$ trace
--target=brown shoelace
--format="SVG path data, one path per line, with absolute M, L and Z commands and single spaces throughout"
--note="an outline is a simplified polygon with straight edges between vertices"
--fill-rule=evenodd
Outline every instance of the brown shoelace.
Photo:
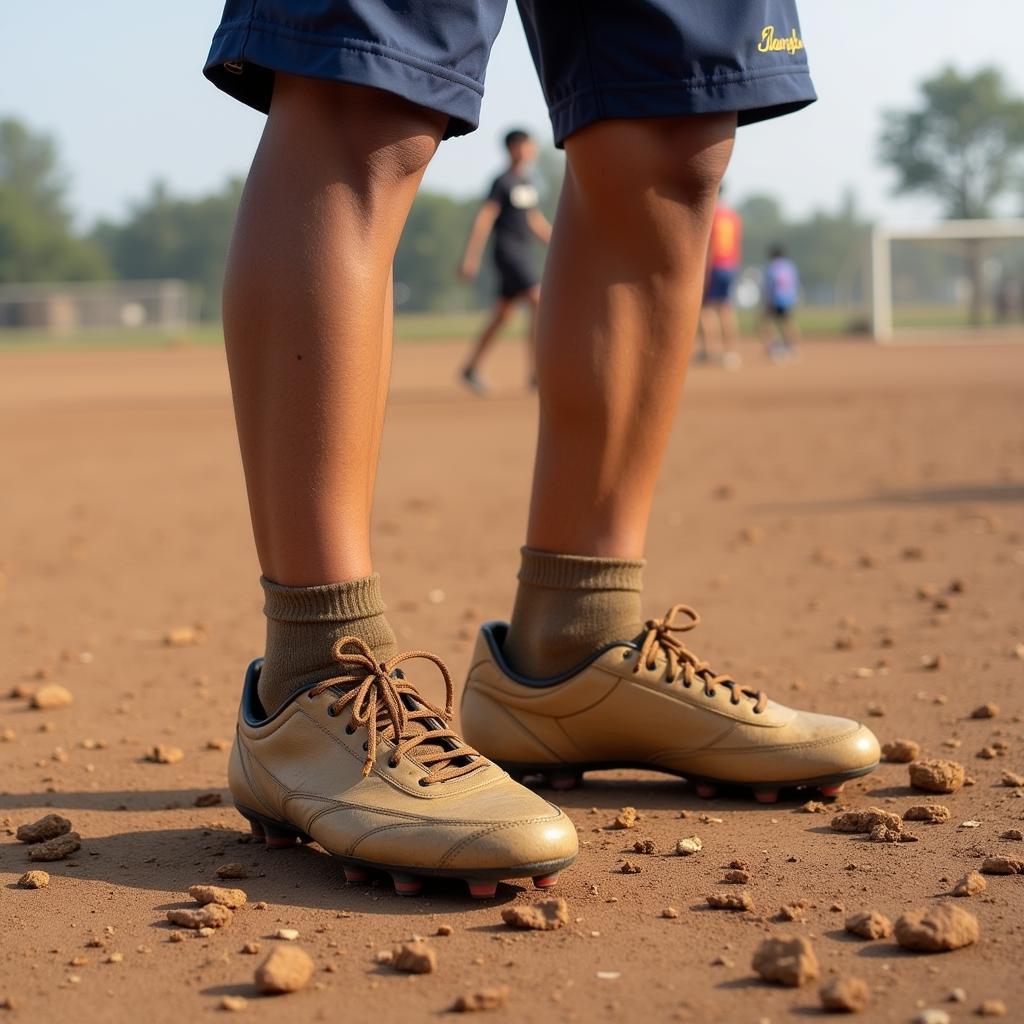
M 351 687 L 328 706 L 328 714 L 337 716 L 347 707 L 351 708 L 350 724 L 345 728 L 350 734 L 363 727 L 368 733 L 367 754 L 362 771 L 363 777 L 368 776 L 375 762 L 379 733 L 396 743 L 388 764 L 396 768 L 404 755 L 422 745 L 436 745 L 439 749 L 418 754 L 417 761 L 428 769 L 428 775 L 419 782 L 425 786 L 458 778 L 480 767 L 481 762 L 473 760 L 461 765 L 451 763 L 459 759 L 478 757 L 478 752 L 464 743 L 454 730 L 432 727 L 430 719 L 450 722 L 453 714 L 454 694 L 453 682 L 446 666 L 436 655 L 425 651 L 409 651 L 381 663 L 362 639 L 348 635 L 337 641 L 332 652 L 336 662 L 352 672 L 323 680 L 307 691 L 311 699 L 334 687 Z M 401 663 L 417 658 L 427 659 L 438 667 L 446 685 L 446 703 L 443 711 L 427 702 L 408 681 L 392 674 Z M 418 706 L 411 711 L 403 698 L 404 694 L 412 697 Z M 451 749 L 445 747 L 445 741 L 450 741 Z
M 730 690 L 730 703 L 738 705 L 744 697 L 755 700 L 754 712 L 760 714 L 767 705 L 768 697 L 763 690 L 753 691 L 741 685 L 727 675 L 714 673 L 709 665 L 686 647 L 674 634 L 689 632 L 701 622 L 698 613 L 686 604 L 672 605 L 663 618 L 647 620 L 639 655 L 633 671 L 638 673 L 642 665 L 651 670 L 657 667 L 656 654 L 660 649 L 667 659 L 667 682 L 674 682 L 681 673 L 684 686 L 689 687 L 698 682 L 702 683 L 704 694 L 714 698 L 718 685 Z M 687 616 L 687 620 L 677 621 L 679 615 Z

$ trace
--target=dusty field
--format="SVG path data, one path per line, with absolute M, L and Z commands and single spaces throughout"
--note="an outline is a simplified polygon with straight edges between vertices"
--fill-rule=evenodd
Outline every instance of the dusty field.
M 30 711 L 27 699 L 0 697 L 0 921 L 0 995 L 15 1002 L 12 1021 L 176 1021 L 216 1011 L 224 994 L 248 996 L 247 1019 L 340 1020 L 357 1005 L 360 1022 L 436 1020 L 461 992 L 504 983 L 511 991 L 504 1020 L 782 1021 L 820 1014 L 817 984 L 786 990 L 755 981 L 750 955 L 767 932 L 811 937 L 824 976 L 855 974 L 871 985 L 870 1021 L 910 1021 L 922 1007 L 944 1008 L 954 1021 L 971 1019 L 983 998 L 1004 999 L 1011 1020 L 1024 1020 L 1024 877 L 989 877 L 987 893 L 954 902 L 979 917 L 982 939 L 967 949 L 932 956 L 903 953 L 890 938 L 866 943 L 842 932 L 847 912 L 875 908 L 894 918 L 908 908 L 947 901 L 952 884 L 989 854 L 1024 856 L 1024 843 L 999 837 L 1024 825 L 1024 790 L 999 785 L 1002 771 L 1024 772 L 1024 417 L 1024 347 L 883 349 L 846 344 L 808 346 L 802 365 L 779 371 L 752 360 L 740 375 L 695 368 L 652 522 L 647 590 L 651 615 L 680 600 L 697 605 L 706 620 L 692 644 L 716 664 L 788 701 L 869 719 L 882 739 L 915 738 L 927 755 L 959 759 L 975 784 L 943 798 L 912 792 L 905 765 L 887 764 L 845 792 L 841 803 L 902 811 L 913 803 L 943 802 L 953 814 L 946 824 L 913 823 L 919 843 L 888 845 L 829 831 L 829 814 L 801 813 L 801 798 L 766 807 L 737 798 L 702 802 L 678 780 L 629 773 L 590 777 L 585 787 L 559 797 L 579 827 L 583 854 L 556 891 L 570 902 L 571 924 L 556 933 L 513 933 L 501 924 L 501 908 L 536 894 L 504 886 L 495 902 L 472 903 L 455 887 L 404 900 L 382 886 L 351 886 L 316 847 L 274 852 L 248 842 L 223 787 L 227 753 L 207 744 L 230 737 L 242 669 L 261 644 L 259 593 L 220 351 L 0 354 L 0 643 L 4 652 L 0 694 L 43 677 L 74 692 L 72 708 Z M 451 385 L 456 347 L 426 343 L 399 349 L 379 494 L 376 550 L 394 620 L 405 643 L 435 648 L 461 676 L 477 619 L 505 615 L 512 595 L 532 451 L 533 401 L 512 391 L 482 403 Z M 246 865 L 249 902 L 224 932 L 171 943 L 164 913 L 229 860 Z M 305 991 L 275 1000 L 254 996 L 251 940 L 269 950 L 279 927 L 295 928 L 318 969 Z M 84 844 L 70 860 L 31 866 L 13 828 L 51 809 L 70 817 Z M 408 977 L 376 963 L 377 952 L 444 923 L 454 934 L 430 939 L 440 959 L 435 974 Z M 734 858 L 749 863 L 754 912 L 710 911 L 703 903 Z M 50 869 L 50 887 L 30 892 L 13 884 L 29 866 Z M 185 758 L 172 766 L 143 760 L 155 743 L 180 746 Z M 177 627 L 200 627 L 202 644 L 169 648 L 164 635 Z M 503 351 L 493 374 L 515 384 L 521 371 L 514 350 Z M 625 804 L 642 814 L 633 831 L 604 830 Z M 705 844 L 697 857 L 670 856 L 677 839 L 697 833 Z M 780 905 L 804 899 L 806 921 L 775 922 Z M 633 855 L 633 841 L 651 838 L 659 855 Z M 991 700 L 999 716 L 976 721 L 969 712 Z M 213 792 L 226 803 L 196 808 L 196 797 Z M 989 760 L 977 754 L 995 741 L 1007 748 Z M 618 873 L 627 853 L 643 872 Z M 945 1002 L 954 986 L 966 990 L 966 1002 Z

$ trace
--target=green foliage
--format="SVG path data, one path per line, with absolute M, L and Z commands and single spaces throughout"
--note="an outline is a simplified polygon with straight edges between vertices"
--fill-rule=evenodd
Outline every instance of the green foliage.
M 1024 149 L 1024 99 L 1011 95 L 1000 70 L 985 67 L 972 75 L 962 75 L 949 66 L 920 85 L 920 104 L 912 110 L 887 112 L 880 142 L 880 158 L 897 172 L 897 193 L 926 193 L 938 198 L 949 218 L 979 218 L 992 216 L 993 205 L 1008 188 L 1018 183 Z
M 74 236 L 70 214 L 65 204 L 66 182 L 59 166 L 55 144 L 48 136 L 34 133 L 18 120 L 0 118 L 0 282 L 62 281 L 98 279 L 109 275 L 109 269 L 100 252 L 90 243 Z
M 196 199 L 174 197 L 164 183 L 154 183 L 148 198 L 134 206 L 123 223 L 100 222 L 94 230 L 92 238 L 107 255 L 117 275 L 123 279 L 181 278 L 193 284 L 199 315 L 205 319 L 219 316 L 223 265 L 242 189 L 242 179 L 232 178 L 216 193 Z

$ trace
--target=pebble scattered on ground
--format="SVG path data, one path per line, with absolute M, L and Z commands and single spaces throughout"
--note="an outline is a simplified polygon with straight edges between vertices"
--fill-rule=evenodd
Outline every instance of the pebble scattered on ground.
M 926 759 L 913 762 L 909 765 L 910 784 L 915 788 L 929 792 L 950 793 L 957 791 L 965 785 L 966 773 L 963 764 L 945 759 Z
M 71 831 L 71 824 L 70 820 L 59 815 L 50 813 L 31 823 L 23 824 L 17 828 L 16 837 L 19 841 L 30 844 L 38 843 L 54 839 Z
M 882 759 L 887 762 L 896 763 L 909 763 L 918 759 L 921 751 L 920 745 L 914 740 L 902 738 L 898 738 L 882 745 L 881 749 Z
M 801 986 L 817 978 L 820 971 L 819 963 L 809 939 L 799 936 L 790 939 L 768 938 L 761 942 L 754 954 L 752 962 L 753 969 L 763 980 L 793 987 Z
M 518 929 L 547 931 L 559 929 L 569 922 L 569 906 L 563 898 L 553 898 L 539 901 L 529 905 L 505 907 L 502 911 L 502 919 L 506 924 Z
M 307 984 L 314 971 L 314 963 L 308 954 L 300 947 L 292 945 L 275 946 L 266 958 L 255 970 L 254 979 L 257 989 L 263 993 L 280 994 L 292 993 L 299 990 Z
M 895 936 L 899 944 L 905 948 L 925 952 L 938 952 L 955 950 L 976 942 L 980 934 L 980 926 L 973 914 L 949 903 L 944 903 L 937 906 L 917 908 L 902 915 L 895 923 Z
M 870 990 L 868 985 L 863 979 L 853 976 L 839 976 L 832 979 L 820 989 L 820 996 L 823 1008 L 833 1012 L 857 1013 L 862 1011 L 870 1000 Z
M 30 699 L 30 706 L 37 710 L 53 710 L 71 705 L 74 699 L 73 694 L 66 688 L 58 684 L 48 684 L 41 687 L 33 693 Z
M 437 953 L 428 943 L 421 941 L 403 943 L 393 951 L 392 964 L 395 970 L 405 973 L 416 974 L 433 973 L 437 967 Z
M 76 832 L 67 832 L 46 841 L 34 844 L 30 848 L 28 853 L 29 859 L 33 861 L 50 862 L 64 859 L 81 848 L 81 836 Z
M 453 1012 L 475 1012 L 499 1009 L 507 1004 L 509 996 L 509 987 L 503 985 L 471 991 L 458 996 L 452 1006 Z
M 893 927 L 892 923 L 888 917 L 876 910 L 869 910 L 855 913 L 846 918 L 844 927 L 846 931 L 868 940 L 875 940 L 887 937 L 892 934 Z
M 948 807 L 938 804 L 924 804 L 920 805 L 913 805 L 904 812 L 903 821 L 921 821 L 933 823 L 944 823 L 950 819 L 951 813 Z
M 749 893 L 744 891 L 739 893 L 711 893 L 706 896 L 706 903 L 710 908 L 738 911 L 748 911 L 754 908 L 753 900 Z
M 46 871 L 38 870 L 31 870 L 21 875 L 17 883 L 19 887 L 27 889 L 39 889 L 46 888 L 50 882 L 50 876 Z
M 953 890 L 953 895 L 957 897 L 968 897 L 973 896 L 985 891 L 987 888 L 987 883 L 984 877 L 976 871 L 971 871 L 963 876 L 956 884 Z
M 212 903 L 197 909 L 187 908 L 174 908 L 166 912 L 166 917 L 169 922 L 178 926 L 193 929 L 226 927 L 233 919 L 233 913 L 229 908 Z

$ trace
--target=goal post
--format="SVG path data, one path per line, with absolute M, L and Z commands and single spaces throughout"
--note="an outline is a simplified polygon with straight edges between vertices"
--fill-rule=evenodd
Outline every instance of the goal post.
M 1024 218 L 1010 219 L 993 219 L 952 220 L 925 227 L 897 227 L 877 224 L 872 231 L 870 251 L 871 311 L 872 334 L 876 341 L 886 343 L 894 341 L 894 288 L 892 247 L 894 242 L 952 242 L 976 243 L 979 247 L 985 243 L 1016 241 L 1024 242 Z M 976 274 L 970 285 L 976 292 L 982 282 Z M 980 252 L 974 257 L 980 263 Z M 975 295 L 975 301 L 980 301 L 981 296 Z

